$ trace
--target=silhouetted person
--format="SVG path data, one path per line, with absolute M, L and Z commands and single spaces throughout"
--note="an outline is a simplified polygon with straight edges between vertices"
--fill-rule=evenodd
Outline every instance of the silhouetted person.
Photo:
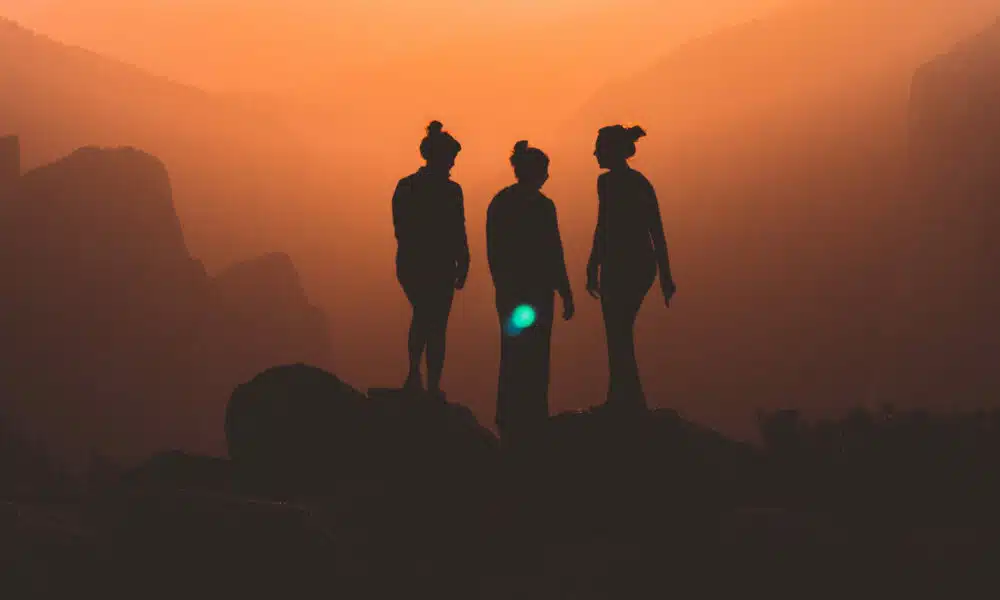
M 525 140 L 515 145 L 510 161 L 518 182 L 500 191 L 492 200 L 487 213 L 487 237 L 488 261 L 496 291 L 496 306 L 501 327 L 501 355 L 498 388 L 497 424 L 503 438 L 522 437 L 546 422 L 548 415 L 549 363 L 555 292 L 563 299 L 563 319 L 572 319 L 574 308 L 554 202 L 539 191 L 548 178 L 549 159 L 540 149 L 529 147 Z
M 413 390 L 422 389 L 420 365 L 422 355 L 426 348 L 428 390 L 439 396 L 446 346 L 446 330 L 455 290 L 465 286 L 470 260 L 465 225 L 464 202 L 461 186 L 450 179 L 450 172 L 461 149 L 460 143 L 448 133 L 439 121 L 432 121 L 427 128 L 427 135 L 420 144 L 420 152 L 427 164 L 398 182 L 392 201 L 395 234 L 398 244 L 396 259 L 397 277 L 413 309 L 408 341 L 409 371 L 404 387 Z
M 587 291 L 596 298 L 600 298 L 605 326 L 609 358 L 609 385 L 606 408 L 645 409 L 645 400 L 640 381 L 634 346 L 634 326 L 639 309 L 659 270 L 661 287 L 667 307 L 676 290 L 670 270 L 666 241 L 657 198 L 653 187 L 646 177 L 629 166 L 628 159 L 636 153 L 635 142 L 646 133 L 638 126 L 628 128 L 617 125 L 600 128 L 596 144 L 595 155 L 601 168 L 608 170 L 598 177 L 599 209 L 592 250 L 587 269 Z

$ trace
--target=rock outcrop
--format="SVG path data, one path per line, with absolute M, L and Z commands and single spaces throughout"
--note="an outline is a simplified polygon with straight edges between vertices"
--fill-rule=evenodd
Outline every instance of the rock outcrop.
M 1000 113 L 996 110 L 1000 99 L 1000 82 L 996 79 L 1000 68 L 1000 18 L 995 23 L 920 67 L 913 77 L 911 91 L 911 136 L 914 158 L 922 161 L 918 165 L 928 167 L 931 172 L 922 175 L 947 174 L 955 177 L 956 172 L 946 172 L 946 168 L 965 165 L 964 172 L 999 181 L 1000 177 L 992 166 L 1000 146 L 996 133 L 1000 128 Z
M 911 233 L 903 242 L 895 276 L 900 283 L 893 314 L 887 316 L 887 355 L 882 396 L 902 404 L 933 406 L 944 402 L 964 408 L 980 406 L 1000 393 L 994 358 L 1000 350 L 996 334 L 1000 324 L 995 308 L 1000 299 L 995 273 L 1000 251 L 994 232 L 1000 224 L 1000 169 L 996 169 L 1000 141 L 1000 21 L 922 65 L 913 75 L 910 92 L 909 121 L 910 166 L 908 204 L 895 218 Z
M 2 204 L 3 221 L 0 225 L 0 280 L 5 288 L 0 301 L 0 356 L 4 371 L 1 407 L 61 457 L 88 456 L 93 449 L 117 459 L 133 459 L 164 448 L 178 447 L 201 452 L 221 452 L 223 443 L 215 424 L 220 420 L 228 392 L 240 381 L 271 364 L 301 360 L 322 364 L 328 360 L 329 340 L 323 316 L 307 299 L 289 257 L 273 254 L 238 265 L 211 278 L 200 261 L 190 255 L 174 205 L 168 169 L 156 158 L 135 148 L 86 148 L 15 178 Z
M 248 342 L 236 347 L 230 345 L 218 346 L 215 350 L 219 354 L 215 361 L 237 363 L 240 368 L 237 381 L 243 381 L 271 366 L 296 359 L 319 363 L 328 360 L 331 350 L 328 337 L 316 333 L 327 331 L 329 326 L 324 313 L 309 304 L 294 264 L 288 254 L 273 253 L 238 263 L 214 276 L 208 285 L 213 322 L 210 328 L 220 340 L 242 339 Z M 206 362 L 213 363 L 212 357 L 206 357 Z
M 363 395 L 326 371 L 302 364 L 268 369 L 235 389 L 226 410 L 225 429 L 229 456 L 240 469 L 250 473 L 250 477 L 271 480 L 277 478 L 324 480 L 330 477 L 335 480 L 344 476 L 343 469 L 350 469 L 365 458 L 365 448 L 358 446 L 367 442 L 362 431 L 368 425 L 365 411 L 367 400 Z
M 9 136 L 0 136 L 0 198 L 2 198 L 17 181 L 20 175 L 20 154 L 19 141 L 17 137 L 8 135 Z
M 445 479 L 457 481 L 477 479 L 490 472 L 497 447 L 496 439 L 463 407 L 399 392 L 365 395 L 324 370 L 303 363 L 270 368 L 235 389 L 227 408 L 225 427 L 230 457 L 243 477 L 275 490 L 330 489 L 363 481 L 388 482 L 394 486 L 404 479 L 426 481 Z

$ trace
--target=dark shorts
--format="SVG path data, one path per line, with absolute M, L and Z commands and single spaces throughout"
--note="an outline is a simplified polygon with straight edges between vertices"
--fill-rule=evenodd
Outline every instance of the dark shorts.
M 454 267 L 428 267 L 424 265 L 405 264 L 397 261 L 397 278 L 408 300 L 415 310 L 440 312 L 449 313 L 454 296 L 456 273 Z

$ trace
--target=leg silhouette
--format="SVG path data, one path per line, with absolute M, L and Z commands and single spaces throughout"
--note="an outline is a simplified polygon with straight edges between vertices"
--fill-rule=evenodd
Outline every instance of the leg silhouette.
M 631 404 L 644 404 L 641 392 L 638 369 L 634 345 L 634 325 L 637 313 L 620 309 L 604 310 L 604 319 L 609 359 L 609 374 L 608 401 L 617 405 Z
M 426 355 L 428 382 L 428 390 L 439 391 L 445 355 L 445 347 L 447 324 L 454 294 L 454 288 L 441 285 L 421 287 L 408 285 L 404 287 L 413 310 L 408 339 L 409 369 L 405 387 L 412 389 L 419 389 L 423 387 L 420 373 L 421 359 Z
M 414 307 L 408 338 L 409 370 L 405 385 L 406 388 L 422 388 L 422 381 L 420 371 L 420 365 L 427 342 L 427 328 L 425 320 L 421 318 L 421 316 L 416 307 Z
M 430 307 L 428 313 L 426 353 L 428 381 L 428 390 L 435 393 L 440 392 L 440 388 L 446 352 L 447 327 L 453 298 L 453 293 L 446 293 L 440 298 L 436 298 L 434 304 Z
M 607 402 L 609 406 L 625 409 L 644 409 L 646 405 L 636 358 L 634 334 L 636 320 L 643 301 L 652 285 L 655 274 L 651 277 L 648 273 L 636 273 L 623 281 L 609 280 L 610 285 L 602 285 L 605 291 L 602 297 L 602 310 L 605 326 L 609 363 L 609 382 Z

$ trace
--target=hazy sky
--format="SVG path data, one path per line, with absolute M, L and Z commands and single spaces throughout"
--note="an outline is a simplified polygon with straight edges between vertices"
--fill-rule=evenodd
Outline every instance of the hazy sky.
M 233 104 L 211 103 L 218 109 L 186 111 L 188 93 L 141 78 L 122 78 L 114 65 L 93 61 L 99 71 L 80 77 L 68 53 L 47 43 L 39 52 L 51 80 L 61 71 L 69 81 L 61 101 L 24 132 L 26 148 L 58 144 L 127 143 L 142 133 L 142 146 L 169 162 L 177 207 L 191 251 L 213 269 L 263 251 L 290 251 L 310 296 L 330 317 L 337 373 L 356 385 L 391 385 L 405 374 L 405 334 L 410 311 L 394 279 L 390 195 L 397 179 L 419 166 L 418 143 L 430 118 L 440 119 L 464 144 L 455 175 L 464 187 L 473 266 L 469 286 L 455 302 L 445 387 L 486 421 L 492 418 L 498 334 L 483 246 L 486 205 L 497 189 L 511 181 L 508 156 L 515 140 L 527 139 L 552 155 L 552 177 L 545 188 L 556 203 L 579 306 L 576 322 L 558 328 L 554 337 L 553 408 L 577 408 L 599 399 L 607 364 L 598 307 L 581 288 L 596 212 L 593 136 L 599 124 L 637 119 L 650 132 L 634 161 L 657 186 L 681 293 L 668 312 L 654 290 L 640 318 L 638 352 L 649 396 L 717 426 L 752 423 L 752 403 L 797 402 L 817 407 L 855 401 L 867 374 L 844 374 L 869 322 L 855 313 L 865 303 L 842 304 L 844 275 L 857 290 L 870 293 L 854 267 L 868 267 L 886 233 L 850 235 L 885 213 L 896 227 L 894 166 L 902 159 L 909 79 L 914 68 L 995 19 L 1000 0 L 607 0 L 430 0 L 407 2 L 384 0 L 0 0 L 0 13 L 63 43 L 80 46 L 209 91 L 243 93 L 247 104 L 275 107 L 262 122 L 220 119 Z M 671 53 L 678 43 L 790 4 L 826 4 L 721 33 Z M 108 88 L 131 114 L 78 108 L 78 98 L 100 98 Z M 51 95 L 29 62 L 25 80 L 29 99 Z M 271 128 L 275 115 L 291 117 L 296 129 Z M 805 262 L 837 263 L 824 272 Z M 792 286 L 774 284 L 784 277 L 796 280 Z
M 686 38 L 706 34 L 719 26 L 744 20 L 788 0 L 621 0 L 614 2 L 590 0 L 421 0 L 0 0 L 0 12 L 60 41 L 77 45 L 210 91 L 265 93 L 314 105 L 341 121 L 365 122 L 375 113 L 389 131 L 412 126 L 414 136 L 428 119 L 437 118 L 464 135 L 471 148 L 481 143 L 506 153 L 512 129 L 534 140 L 545 136 L 607 82 L 641 71 Z
M 274 77 L 267 63 L 283 53 L 286 60 L 301 59 L 301 54 L 313 50 L 309 66 L 368 66 L 389 60 L 446 52 L 455 54 L 476 53 L 486 46 L 550 53 L 563 47 L 567 54 L 579 54 L 580 61 L 604 61 L 610 64 L 629 59 L 640 61 L 660 53 L 681 38 L 706 32 L 719 24 L 741 19 L 783 2 L 779 0 L 620 0 L 616 3 L 587 0 L 478 0 L 428 0 L 416 1 L 382 0 L 0 0 L 0 11 L 61 40 L 129 59 L 139 57 L 151 62 L 150 67 L 167 69 L 172 77 L 186 74 L 177 69 L 189 54 L 199 53 L 206 62 L 201 73 L 185 73 L 198 84 L 220 86 L 240 82 L 240 72 L 218 72 L 214 81 L 205 77 L 219 56 L 238 51 L 263 69 L 259 74 Z M 294 83 L 296 64 L 285 64 L 287 83 Z M 163 55 L 169 49 L 178 56 Z

